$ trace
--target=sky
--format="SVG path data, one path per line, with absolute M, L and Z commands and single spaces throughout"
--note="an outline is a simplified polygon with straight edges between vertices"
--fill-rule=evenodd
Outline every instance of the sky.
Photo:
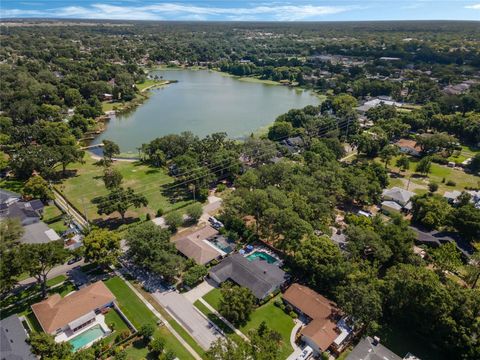
M 187 20 L 210 21 L 325 21 L 390 20 L 480 20 L 480 0 L 324 0 L 257 0 L 208 0 L 186 0 L 182 1 L 170 0 L 0 0 L 0 18 L 50 18 L 83 19 L 138 20 Z

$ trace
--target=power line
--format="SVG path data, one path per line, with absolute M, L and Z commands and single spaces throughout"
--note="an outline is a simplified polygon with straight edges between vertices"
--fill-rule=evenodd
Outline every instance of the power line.
M 179 183 L 174 184 L 171 186 L 162 189 L 162 191 L 166 191 L 194 181 L 206 177 L 212 174 L 206 174 L 208 175 L 203 175 L 196 178 L 190 179 L 185 180 Z M 344 120 L 346 121 L 336 123 L 337 127 L 332 129 L 332 128 L 324 130 L 322 134 L 317 134 L 317 136 L 322 136 L 332 130 L 342 130 L 349 126 L 350 120 Z M 156 188 L 152 190 L 146 190 L 142 192 L 137 193 L 137 195 L 148 195 L 155 192 L 161 190 Z M 235 163 L 212 172 L 215 173 L 225 170 L 234 166 L 239 165 Z M 115 199 L 106 199 L 106 200 L 99 203 L 104 204 L 112 201 Z M 99 204 L 89 205 L 88 209 L 89 208 L 95 208 Z M 159 184 L 160 186 L 170 183 L 170 182 L 163 184 Z M 205 167 L 200 168 L 205 170 Z M 337 125 L 342 124 L 341 127 Z M 330 126 L 332 125 L 327 125 Z

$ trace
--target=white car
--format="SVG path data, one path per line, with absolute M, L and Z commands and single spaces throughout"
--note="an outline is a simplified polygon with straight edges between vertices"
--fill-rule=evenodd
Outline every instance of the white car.
M 313 349 L 309 346 L 306 346 L 303 350 L 301 354 L 298 356 L 296 360 L 305 360 L 309 358 L 313 353 Z

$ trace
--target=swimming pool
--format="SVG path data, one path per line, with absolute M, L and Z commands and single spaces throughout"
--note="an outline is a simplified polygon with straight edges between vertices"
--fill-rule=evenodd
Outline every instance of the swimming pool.
M 256 251 L 251 254 L 247 256 L 247 258 L 249 261 L 253 261 L 256 259 L 258 259 L 266 261 L 271 264 L 276 263 L 278 260 L 274 257 L 267 253 L 262 251 Z
M 73 351 L 76 351 L 82 348 L 88 344 L 103 337 L 105 334 L 104 330 L 102 329 L 100 325 L 96 325 L 91 328 L 69 340 L 69 341 L 73 347 Z
M 219 249 L 228 254 L 232 252 L 233 251 L 235 246 L 235 242 L 221 235 L 218 235 L 208 239 L 206 240 Z

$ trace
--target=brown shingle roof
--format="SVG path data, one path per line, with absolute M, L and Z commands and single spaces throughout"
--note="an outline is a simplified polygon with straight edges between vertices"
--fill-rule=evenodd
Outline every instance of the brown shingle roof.
M 175 245 L 178 251 L 185 255 L 187 257 L 193 259 L 196 263 L 201 264 L 206 264 L 213 260 L 221 255 L 221 253 L 203 241 L 204 240 L 218 234 L 218 231 L 209 226 L 207 226 L 187 236 L 176 241 Z
M 58 294 L 54 294 L 44 301 L 34 304 L 31 307 L 43 330 L 48 333 L 52 333 L 84 315 L 114 301 L 115 297 L 102 281 L 99 281 L 63 298 Z
M 329 300 L 308 287 L 296 283 L 291 285 L 283 295 L 283 298 L 289 303 L 313 320 L 301 331 L 302 335 L 307 336 L 313 340 L 322 351 L 326 351 L 339 334 L 335 319 L 336 316 L 341 315 L 341 311 L 338 308 L 335 303 Z
M 322 351 L 326 351 L 338 336 L 340 333 L 337 329 L 336 323 L 328 319 L 314 319 L 305 327 L 301 330 L 301 334 L 310 338 Z

